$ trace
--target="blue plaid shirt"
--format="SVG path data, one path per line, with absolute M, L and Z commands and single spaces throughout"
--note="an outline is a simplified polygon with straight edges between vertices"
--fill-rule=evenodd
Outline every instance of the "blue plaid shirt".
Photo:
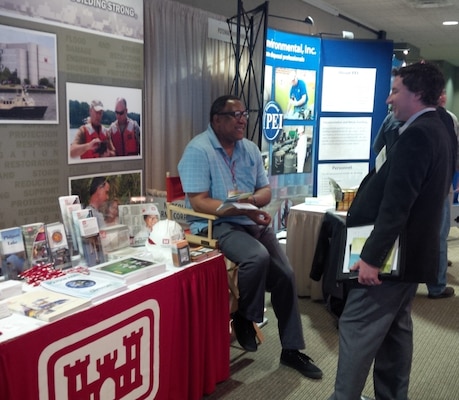
M 224 150 L 210 125 L 207 130 L 193 138 L 186 147 L 178 165 L 178 169 L 183 188 L 186 193 L 197 193 L 208 192 L 211 198 L 223 200 L 227 198 L 230 191 L 235 190 L 242 192 L 251 192 L 270 184 L 264 167 L 260 151 L 256 144 L 245 138 L 236 142 L 231 159 Z M 245 216 L 220 217 L 215 223 L 229 221 L 241 224 L 255 224 L 252 220 Z M 207 220 L 192 218 L 189 219 L 191 232 L 196 233 L 207 227 Z M 186 198 L 186 207 L 191 208 L 188 198 Z

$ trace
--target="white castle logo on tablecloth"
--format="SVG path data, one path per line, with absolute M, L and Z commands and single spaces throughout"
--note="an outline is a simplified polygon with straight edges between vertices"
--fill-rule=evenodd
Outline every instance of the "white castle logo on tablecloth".
M 114 400 L 122 398 L 135 389 L 141 386 L 143 378 L 141 374 L 140 361 L 140 344 L 143 328 L 137 332 L 133 332 L 129 337 L 123 337 L 123 344 L 125 351 L 125 363 L 119 367 L 115 367 L 118 357 L 118 350 L 108 354 L 96 361 L 98 374 L 101 378 L 88 384 L 88 367 L 90 364 L 90 355 L 88 355 L 82 360 L 78 360 L 74 365 L 66 365 L 64 368 L 64 373 L 68 380 L 68 399 L 74 400 L 97 398 L 105 381 L 108 379 L 112 380 L 114 384 Z
M 125 400 L 149 399 L 155 397 L 159 389 L 160 348 L 159 344 L 160 310 L 158 300 L 148 299 L 143 302 L 116 314 L 96 324 L 76 332 L 51 343 L 41 352 L 38 366 L 39 400 L 98 400 L 102 399 Z

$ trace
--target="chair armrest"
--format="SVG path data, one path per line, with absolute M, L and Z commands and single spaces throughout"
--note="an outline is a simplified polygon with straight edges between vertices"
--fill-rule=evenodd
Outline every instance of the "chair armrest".
M 184 214 L 214 221 L 219 218 L 217 216 L 210 214 L 203 213 L 197 212 L 191 209 L 172 204 L 168 203 L 167 206 L 168 210 Z

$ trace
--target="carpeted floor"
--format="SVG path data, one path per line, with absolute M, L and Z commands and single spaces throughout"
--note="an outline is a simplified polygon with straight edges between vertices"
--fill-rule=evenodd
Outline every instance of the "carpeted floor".
M 266 340 L 255 353 L 245 353 L 234 341 L 231 347 L 231 378 L 219 384 L 213 394 L 205 397 L 206 400 L 223 399 L 227 400 L 252 399 L 286 400 L 291 399 L 326 400 L 332 394 L 336 370 L 338 349 L 338 334 L 334 317 L 326 310 L 324 304 L 306 299 L 300 299 L 299 303 L 307 346 L 306 352 L 324 372 L 324 379 L 317 381 L 308 379 L 293 370 L 278 363 L 281 349 L 278 338 L 276 320 L 271 307 L 267 303 L 267 312 L 268 324 L 262 328 Z M 448 268 L 448 285 L 453 286 L 457 296 L 447 299 L 432 300 L 427 298 L 427 290 L 424 284 L 419 286 L 413 309 L 414 333 L 414 353 L 409 395 L 411 400 L 459 400 L 459 228 L 453 227 L 448 238 L 449 258 L 454 264 Z M 363 394 L 370 397 L 374 397 L 371 373 Z

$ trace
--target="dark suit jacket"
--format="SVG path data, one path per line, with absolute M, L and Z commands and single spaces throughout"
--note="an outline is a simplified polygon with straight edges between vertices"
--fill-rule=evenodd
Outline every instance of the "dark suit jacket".
M 401 261 L 404 268 L 403 274 L 396 279 L 411 282 L 436 282 L 439 258 L 439 236 L 443 206 L 451 184 L 456 160 L 457 140 L 448 130 L 435 110 L 421 115 L 405 130 L 387 154 L 387 160 L 377 173 L 374 169 L 362 182 L 347 215 L 346 222 L 348 226 L 371 224 L 375 226 L 362 251 L 361 257 L 365 262 L 378 267 L 382 266 L 396 238 L 401 237 Z

